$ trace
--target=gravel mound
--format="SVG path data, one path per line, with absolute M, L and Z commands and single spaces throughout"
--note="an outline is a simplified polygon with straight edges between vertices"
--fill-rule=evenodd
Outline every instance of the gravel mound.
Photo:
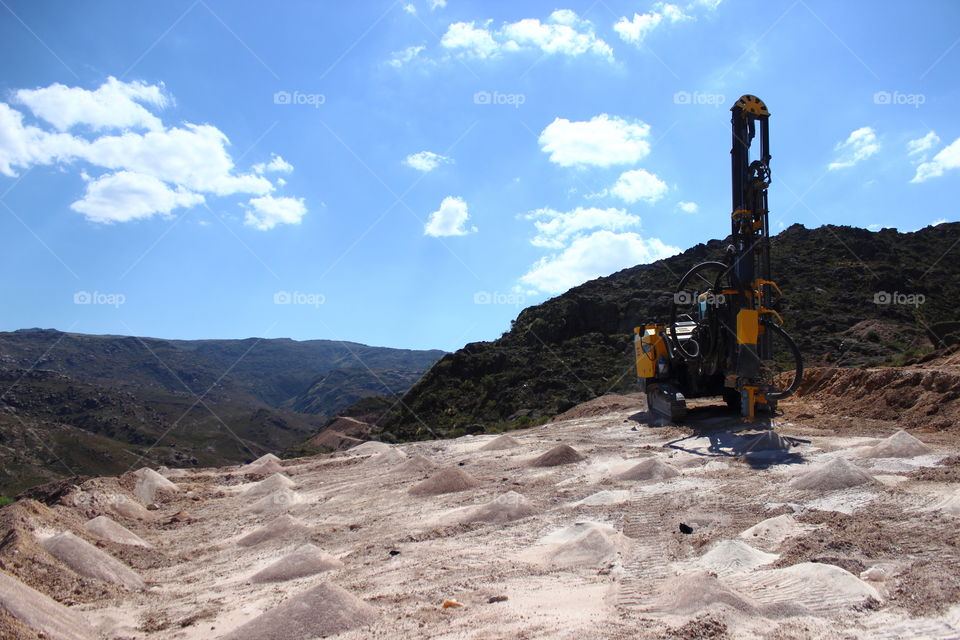
M 282 473 L 285 469 L 271 453 L 266 455 L 240 468 L 240 472 L 246 474 L 261 474 L 265 475 L 269 474 Z M 268 458 L 269 455 L 273 457 Z
M 617 480 L 634 481 L 657 480 L 664 480 L 681 475 L 681 472 L 675 467 L 655 457 L 651 457 L 643 460 L 627 470 L 615 476 Z
M 692 614 L 716 604 L 724 604 L 739 612 L 751 615 L 756 613 L 755 607 L 748 601 L 725 586 L 714 576 L 705 571 L 689 573 L 671 578 L 665 583 L 655 604 L 655 609 L 672 614 Z
M 257 573 L 249 579 L 254 583 L 262 583 L 281 582 L 312 575 L 342 567 L 343 563 L 339 559 L 311 544 L 305 544 Z
M 416 484 L 410 488 L 409 493 L 416 496 L 431 496 L 462 491 L 479 486 L 479 481 L 471 475 L 458 467 L 448 467 L 439 470 L 428 478 Z
M 863 457 L 876 458 L 908 458 L 932 453 L 932 449 L 921 441 L 903 430 L 900 431 L 883 440 L 863 453 Z
M 372 457 L 368 458 L 367 463 L 376 466 L 393 466 L 406 460 L 408 456 L 402 450 L 392 447 L 387 450 L 373 455 Z
M 248 547 L 256 545 L 266 541 L 282 538 L 296 534 L 304 534 L 310 530 L 306 524 L 299 520 L 288 514 L 285 514 L 280 516 L 258 529 L 245 536 L 237 541 L 237 545 L 243 547 Z
M 701 569 L 720 577 L 751 570 L 755 568 L 775 561 L 779 556 L 775 554 L 767 553 L 756 549 L 742 541 L 736 540 L 721 540 L 711 547 L 709 551 L 691 563 Z
M 841 457 L 835 457 L 828 462 L 802 474 L 790 481 L 789 485 L 794 489 L 809 490 L 833 490 L 849 488 L 875 482 L 872 476 Z
M 287 600 L 250 621 L 224 637 L 223 640 L 311 640 L 339 633 L 371 623 L 378 617 L 375 609 L 343 589 L 330 583 L 323 583 Z
M 132 590 L 141 590 L 145 588 L 143 580 L 131 569 L 118 560 L 94 546 L 69 532 L 64 532 L 42 541 L 41 545 L 46 551 L 81 575 L 102 580 Z
M 106 498 L 110 503 L 110 511 L 124 518 L 146 521 L 151 521 L 156 519 L 153 513 L 148 510 L 142 505 L 122 495 L 106 496 Z
M 26 626 L 38 633 L 37 636 L 54 640 L 92 640 L 99 636 L 80 613 L 57 602 L 48 596 L 28 586 L 6 572 L 0 571 L 0 610 L 5 611 Z
M 586 458 L 573 448 L 565 444 L 560 444 L 551 449 L 530 461 L 530 466 L 537 467 L 549 467 L 569 464 L 581 461 Z
M 379 441 L 368 441 L 346 450 L 349 455 L 374 455 L 387 452 L 393 448 L 390 445 Z
M 554 567 L 563 567 L 584 566 L 603 567 L 613 562 L 628 549 L 630 540 L 608 525 L 594 522 L 579 522 L 548 535 L 541 540 L 542 549 L 538 555 L 544 564 Z
M 259 514 L 273 514 L 286 512 L 302 503 L 302 499 L 300 495 L 290 489 L 284 488 L 264 496 L 252 504 L 248 509 L 249 512 Z
M 120 544 L 153 548 L 153 546 L 106 515 L 102 515 L 87 521 L 84 525 L 84 529 L 101 539 Z
M 781 451 L 785 451 L 791 449 L 791 443 L 781 435 L 771 430 L 757 435 L 743 448 L 743 452 L 747 454 L 754 453 Z
M 479 449 L 482 451 L 495 451 L 511 449 L 521 446 L 520 442 L 511 436 L 505 434 L 496 438 Z
M 533 505 L 522 495 L 512 490 L 487 503 L 467 510 L 464 516 L 459 518 L 459 522 L 485 522 L 502 523 L 516 520 L 538 513 Z
M 263 480 L 255 484 L 241 495 L 249 498 L 271 494 L 279 490 L 290 489 L 297 485 L 296 483 L 282 473 L 276 473 Z
M 429 458 L 420 454 L 418 454 L 411 457 L 402 465 L 397 469 L 404 472 L 415 472 L 419 473 L 431 471 L 437 468 L 439 465 Z
M 741 532 L 738 536 L 751 544 L 767 550 L 775 549 L 788 538 L 802 534 L 810 530 L 811 526 L 800 523 L 793 514 L 788 513 L 766 519 Z
M 137 477 L 136 482 L 133 492 L 138 499 L 145 504 L 154 503 L 157 493 L 162 492 L 174 493 L 179 491 L 179 487 L 161 474 L 149 468 L 142 468 L 132 474 Z

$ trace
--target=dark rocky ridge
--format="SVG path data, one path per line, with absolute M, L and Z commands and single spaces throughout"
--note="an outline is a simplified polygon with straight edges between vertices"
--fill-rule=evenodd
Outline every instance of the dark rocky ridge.
M 416 439 L 431 437 L 431 431 L 445 435 L 522 426 L 608 392 L 633 389 L 632 327 L 651 320 L 667 320 L 675 284 L 689 268 L 702 261 L 722 258 L 726 242 L 716 240 L 695 246 L 678 255 L 646 265 L 639 265 L 586 283 L 541 304 L 523 310 L 503 336 L 496 341 L 473 343 L 441 359 L 408 393 L 383 429 L 389 438 Z M 876 232 L 851 227 L 827 225 L 813 230 L 795 224 L 771 239 L 773 276 L 785 293 L 778 306 L 808 365 L 825 364 L 855 365 L 891 363 L 933 348 L 927 329 L 937 323 L 960 320 L 960 223 L 948 223 L 905 234 L 889 228 Z M 875 295 L 923 295 L 923 304 L 876 304 Z

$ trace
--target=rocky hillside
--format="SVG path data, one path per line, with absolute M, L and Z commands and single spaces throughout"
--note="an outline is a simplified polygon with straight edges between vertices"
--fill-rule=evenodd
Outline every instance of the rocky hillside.
M 607 392 L 633 388 L 634 375 L 631 357 L 633 327 L 644 322 L 668 318 L 672 293 L 682 274 L 699 262 L 721 258 L 726 242 L 715 240 L 664 260 L 630 268 L 584 284 L 519 314 L 509 331 L 496 341 L 474 343 L 442 358 L 407 395 L 384 429 L 386 438 L 414 439 L 523 426 Z M 844 226 L 825 226 L 812 230 L 796 224 L 772 238 L 773 276 L 785 293 L 778 306 L 809 365 L 871 365 L 898 362 L 932 349 L 930 328 L 957 325 L 960 289 L 960 223 L 950 223 L 903 234 L 889 228 L 876 232 Z
M 26 330 L 0 334 L 0 495 L 10 495 L 39 482 L 75 474 L 92 475 L 122 473 L 145 463 L 178 466 L 231 464 L 299 445 L 343 408 L 370 395 L 404 392 L 443 352 L 390 349 L 330 341 L 250 340 L 175 341 L 121 336 L 94 336 L 46 330 Z

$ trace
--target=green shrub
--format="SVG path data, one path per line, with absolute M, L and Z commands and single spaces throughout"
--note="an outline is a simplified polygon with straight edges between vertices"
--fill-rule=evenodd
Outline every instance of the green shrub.
M 0 496 L 0 507 L 5 506 L 14 502 L 14 499 L 6 496 Z

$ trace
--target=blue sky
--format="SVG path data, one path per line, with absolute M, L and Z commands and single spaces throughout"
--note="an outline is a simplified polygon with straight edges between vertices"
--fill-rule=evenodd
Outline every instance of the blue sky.
M 765 99 L 771 112 L 773 186 L 770 195 L 774 232 L 797 221 L 811 228 L 827 223 L 912 230 L 958 217 L 955 203 L 960 170 L 960 4 L 953 2 L 886 3 L 797 1 L 591 2 L 261 2 L 206 0 L 154 3 L 3 0 L 0 7 L 0 228 L 4 309 L 0 328 L 53 327 L 63 330 L 185 338 L 281 337 L 343 339 L 384 346 L 452 349 L 500 336 L 519 311 L 586 280 L 673 253 L 729 232 L 729 106 L 744 92 Z

